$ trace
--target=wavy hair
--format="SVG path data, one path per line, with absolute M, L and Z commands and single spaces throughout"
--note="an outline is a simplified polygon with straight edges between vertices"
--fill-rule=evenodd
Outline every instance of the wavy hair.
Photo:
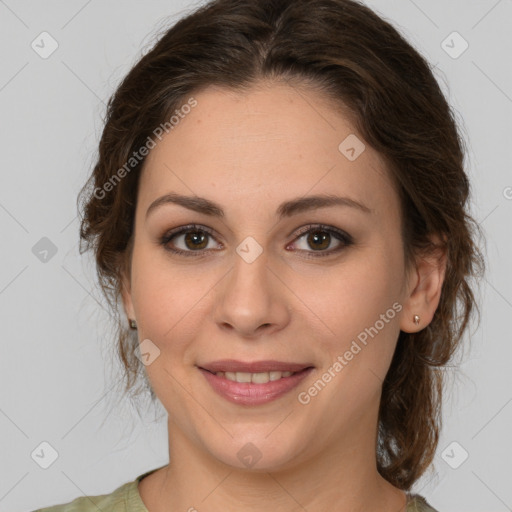
M 404 252 L 408 269 L 418 256 L 436 249 L 430 235 L 440 234 L 448 261 L 439 304 L 431 323 L 417 333 L 400 332 L 392 362 L 383 383 L 378 423 L 377 466 L 379 473 L 396 487 L 407 491 L 432 463 L 439 438 L 444 377 L 442 370 L 454 356 L 475 309 L 479 311 L 470 279 L 483 273 L 485 265 L 475 237 L 480 228 L 468 212 L 469 182 L 464 170 L 465 147 L 454 114 L 441 91 L 430 65 L 387 21 L 362 4 L 351 0 L 214 0 L 193 10 L 160 35 L 152 48 L 131 68 L 108 102 L 98 157 L 90 177 L 79 194 L 80 228 L 80 252 L 93 249 L 99 283 L 116 319 L 117 352 L 124 368 L 124 392 L 129 392 L 146 372 L 134 353 L 137 341 L 120 309 L 121 274 L 129 268 L 138 182 L 145 158 L 138 160 L 127 170 L 126 163 L 190 96 L 213 84 L 233 90 L 247 90 L 262 80 L 283 80 L 292 85 L 310 84 L 346 111 L 363 139 L 384 158 L 400 198 Z

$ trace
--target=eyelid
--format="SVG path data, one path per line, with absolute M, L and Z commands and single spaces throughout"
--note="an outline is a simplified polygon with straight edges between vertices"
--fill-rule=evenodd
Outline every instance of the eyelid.
M 187 225 L 183 225 L 165 232 L 159 239 L 160 243 L 165 247 L 168 245 L 172 238 L 186 234 L 188 232 L 198 231 L 207 233 L 209 236 L 219 244 L 222 245 L 217 239 L 214 234 L 214 230 L 206 226 L 201 225 L 197 224 L 189 224 Z M 204 255 L 212 249 L 208 250 L 203 249 L 198 251 L 188 250 L 189 251 L 173 248 L 175 249 L 166 249 L 172 252 L 180 254 L 187 253 L 198 256 L 200 255 Z
M 185 232 L 196 230 L 199 231 L 203 231 L 209 234 L 214 238 L 214 230 L 206 226 L 198 224 L 189 224 L 174 228 L 168 231 L 166 231 L 162 237 L 170 237 L 177 234 L 181 234 Z
M 320 232 L 326 232 L 330 234 L 334 234 L 334 238 L 341 244 L 336 248 L 327 250 L 319 251 L 298 249 L 297 251 L 307 254 L 306 258 L 326 257 L 338 254 L 340 252 L 344 249 L 354 244 L 354 240 L 352 236 L 346 232 L 338 228 L 324 224 L 318 223 L 314 223 L 302 227 L 297 231 L 294 240 L 290 243 L 293 244 L 306 234 L 317 231 Z
M 308 253 L 310 258 L 332 255 L 341 251 L 344 247 L 348 247 L 354 243 L 352 236 L 344 231 L 336 227 L 318 223 L 312 223 L 301 227 L 290 234 L 295 234 L 294 238 L 286 247 L 294 243 L 304 235 L 310 232 L 321 231 L 336 235 L 335 238 L 340 242 L 341 246 L 337 248 L 323 251 L 318 251 L 299 249 L 297 251 L 303 253 Z M 174 249 L 167 248 L 167 245 L 174 237 L 183 235 L 191 231 L 197 231 L 206 233 L 219 244 L 222 245 L 217 239 L 214 234 L 214 230 L 206 226 L 198 224 L 187 224 L 189 225 L 180 226 L 165 232 L 160 238 L 160 243 L 170 252 L 177 254 L 182 254 L 195 257 L 204 257 L 210 252 L 217 249 L 186 250 L 173 248 Z

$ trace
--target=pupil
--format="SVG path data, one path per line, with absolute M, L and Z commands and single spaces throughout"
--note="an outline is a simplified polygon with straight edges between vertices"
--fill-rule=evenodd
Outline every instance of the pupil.
M 204 244 L 205 237 L 204 233 L 198 232 L 189 232 L 186 236 L 185 240 L 188 245 L 188 242 L 192 242 L 193 249 L 194 248 L 203 248 L 198 246 L 197 242 L 201 243 L 202 241 Z
M 324 249 L 329 246 L 329 240 L 330 234 L 322 231 L 311 233 L 308 237 L 308 241 L 312 246 L 317 245 L 316 249 Z M 204 233 L 200 232 L 190 232 L 185 236 L 186 243 L 192 242 L 192 246 L 197 249 L 198 248 L 204 248 L 198 244 L 204 243 L 206 238 Z
M 323 249 L 329 246 L 329 239 L 330 235 L 329 234 L 325 232 L 319 231 L 320 232 L 315 232 L 310 234 L 308 241 L 309 242 L 313 244 L 318 244 L 319 241 L 324 242 L 322 246 L 317 248 Z M 319 236 L 318 233 L 322 233 Z

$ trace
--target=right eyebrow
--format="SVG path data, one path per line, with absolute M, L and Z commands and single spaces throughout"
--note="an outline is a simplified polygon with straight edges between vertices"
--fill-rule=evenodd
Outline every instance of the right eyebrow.
M 286 201 L 279 206 L 276 213 L 279 218 L 289 217 L 296 214 L 306 211 L 324 207 L 341 206 L 354 208 L 370 215 L 374 210 L 359 202 L 352 198 L 325 194 L 320 195 L 306 196 Z M 224 217 L 224 212 L 221 206 L 214 202 L 205 198 L 197 196 L 187 196 L 174 193 L 169 193 L 160 197 L 151 203 L 146 212 L 146 218 L 157 208 L 165 204 L 176 204 L 196 212 L 215 217 Z

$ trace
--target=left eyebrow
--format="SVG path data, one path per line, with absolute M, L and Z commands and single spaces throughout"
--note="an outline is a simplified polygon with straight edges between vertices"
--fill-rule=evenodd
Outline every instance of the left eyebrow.
M 374 210 L 361 203 L 352 198 L 325 194 L 327 195 L 319 195 L 307 196 L 287 201 L 281 204 L 277 211 L 279 218 L 288 217 L 298 213 L 324 207 L 341 206 L 354 208 L 370 215 Z
M 276 214 L 279 218 L 289 217 L 296 214 L 303 212 L 325 207 L 339 206 L 355 208 L 367 214 L 373 214 L 374 210 L 361 203 L 349 197 L 324 194 L 322 195 L 305 196 L 283 202 L 277 209 Z M 221 206 L 214 202 L 205 198 L 194 196 L 186 196 L 174 193 L 170 193 L 160 197 L 151 203 L 146 212 L 146 219 L 152 211 L 164 204 L 172 203 L 197 212 L 214 217 L 224 217 L 224 212 Z

